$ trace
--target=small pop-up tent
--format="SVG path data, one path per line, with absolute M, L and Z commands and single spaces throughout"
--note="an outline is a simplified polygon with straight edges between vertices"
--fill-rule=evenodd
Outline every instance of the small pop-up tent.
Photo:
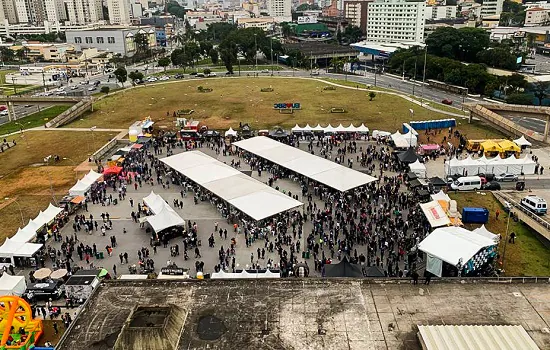
M 24 276 L 14 276 L 7 274 L 9 273 L 4 273 L 0 278 L 0 296 L 14 295 L 18 296 L 22 296 L 27 288 L 26 281 Z
M 350 263 L 347 257 L 344 257 L 340 263 L 336 264 L 324 264 L 325 270 L 325 277 L 364 277 L 361 269 L 360 265 Z

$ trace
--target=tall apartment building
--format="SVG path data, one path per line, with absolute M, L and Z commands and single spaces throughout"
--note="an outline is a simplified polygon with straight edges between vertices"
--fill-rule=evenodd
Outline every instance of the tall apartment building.
M 47 20 L 53 23 L 58 22 L 62 22 L 67 20 L 67 15 L 65 9 L 64 0 L 44 0 L 44 7 L 46 15 Z
M 292 5 L 292 0 L 267 0 L 267 9 L 270 16 L 274 18 L 278 22 L 282 22 L 286 21 L 290 22 L 292 19 L 291 9 Z
M 107 5 L 109 17 L 109 23 L 117 25 L 131 25 L 131 7 L 130 0 L 107 0 Z
M 103 12 L 102 4 L 102 0 L 65 0 L 65 3 L 67 11 L 68 22 L 73 25 L 83 25 L 91 23 L 95 23 L 104 19 Z
M 533 7 L 525 11 L 526 15 L 524 25 L 525 27 L 544 26 L 548 25 L 550 22 L 550 10 L 538 7 Z
M 367 41 L 374 42 L 423 42 L 424 38 L 425 12 L 425 2 L 411 2 L 404 0 L 376 0 L 368 4 L 367 29 L 366 33 Z
M 350 24 L 358 27 L 366 34 L 367 28 L 368 8 L 368 4 L 375 0 L 344 0 L 344 7 L 343 11 L 344 17 L 348 20 Z
M 4 23 L 6 19 L 7 20 L 9 24 L 14 24 L 18 23 L 17 13 L 16 9 L 15 2 L 14 0 L 0 0 L 0 22 Z
M 52 23 L 56 23 L 66 21 L 67 17 L 63 0 L 5 0 L 7 1 L 2 0 L 3 5 L 6 10 L 7 7 L 9 11 L 4 10 L 9 16 L 14 17 L 11 8 L 12 2 L 15 6 L 15 18 L 9 19 L 10 23 L 18 23 L 42 25 L 46 21 Z
M 484 0 L 482 2 L 481 11 L 481 15 L 482 19 L 483 17 L 499 15 L 502 13 L 503 9 L 504 0 Z

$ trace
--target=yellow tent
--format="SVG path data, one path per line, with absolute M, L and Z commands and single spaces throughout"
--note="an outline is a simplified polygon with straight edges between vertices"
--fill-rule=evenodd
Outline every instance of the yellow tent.
M 515 143 L 509 140 L 505 140 L 498 143 L 498 145 L 502 148 L 502 152 L 521 152 L 521 148 Z
M 484 151 L 485 152 L 496 152 L 500 153 L 503 152 L 503 151 L 500 145 L 497 143 L 491 140 L 488 140 L 481 143 L 481 147 Z

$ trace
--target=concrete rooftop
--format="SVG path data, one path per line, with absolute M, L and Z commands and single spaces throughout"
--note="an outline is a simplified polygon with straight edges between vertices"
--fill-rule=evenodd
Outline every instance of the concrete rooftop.
M 177 349 L 362 349 L 421 349 L 416 337 L 417 325 L 464 324 L 521 324 L 541 349 L 550 349 L 550 289 L 547 283 L 508 284 L 470 281 L 466 283 L 437 281 L 428 286 L 421 284 L 414 286 L 405 281 L 376 281 L 345 279 L 287 279 L 283 280 L 212 280 L 197 282 L 155 280 L 133 281 L 115 281 L 102 284 L 93 295 L 57 348 L 61 350 L 92 349 L 125 349 L 121 341 L 115 344 L 124 324 L 137 306 L 172 306 L 184 311 Z M 208 318 L 208 332 L 222 331 L 218 340 L 201 340 L 216 335 L 211 333 L 206 336 L 198 325 L 205 323 Z M 326 331 L 326 335 L 318 335 L 319 324 Z M 138 348 L 149 349 L 148 344 L 141 344 Z

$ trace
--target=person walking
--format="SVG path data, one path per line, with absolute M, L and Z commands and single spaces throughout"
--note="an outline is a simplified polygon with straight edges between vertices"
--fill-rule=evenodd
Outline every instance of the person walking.
M 412 279 L 413 285 L 417 285 L 418 283 L 419 274 L 418 273 L 416 270 L 414 270 L 411 275 Z

